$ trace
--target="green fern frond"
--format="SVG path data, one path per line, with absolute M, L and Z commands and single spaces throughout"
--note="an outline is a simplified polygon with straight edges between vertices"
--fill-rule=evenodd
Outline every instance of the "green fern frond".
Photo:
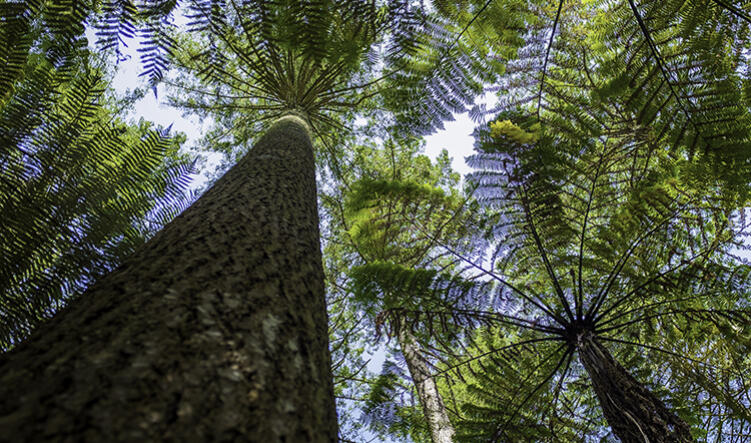
M 68 72 L 61 72 L 40 55 L 31 54 L 24 79 L 15 80 L 13 93 L 5 106 L 0 106 L 0 140 L 3 148 L 0 154 L 0 213 L 4 222 L 0 230 L 3 248 L 0 270 L 0 348 L 7 350 L 27 337 L 32 330 L 62 308 L 68 299 L 77 295 L 97 278 L 110 270 L 187 204 L 185 190 L 192 166 L 177 153 L 178 141 L 142 122 L 138 128 L 118 122 L 119 116 L 108 108 L 103 97 L 106 85 L 100 72 L 88 69 L 75 52 L 70 58 L 77 61 L 80 72 L 71 77 Z

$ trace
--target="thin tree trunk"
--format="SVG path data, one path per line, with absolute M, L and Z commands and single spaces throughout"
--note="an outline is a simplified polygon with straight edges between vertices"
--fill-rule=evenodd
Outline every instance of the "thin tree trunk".
M 588 373 L 606 419 L 617 437 L 624 443 L 686 443 L 695 441 L 691 436 L 689 426 L 665 406 L 663 402 L 631 376 L 625 368 L 618 363 L 600 342 L 591 333 L 581 335 L 577 344 L 580 360 Z
M 308 128 L 300 118 L 288 116 L 278 120 L 249 153 L 194 204 L 161 231 L 114 272 L 104 278 L 0 361 L 0 441 L 169 441 L 334 442 L 338 436 L 332 384 L 318 227 L 314 158 Z
M 454 434 L 454 430 L 449 419 L 448 414 L 434 379 L 431 375 L 428 363 L 421 354 L 418 343 L 407 327 L 401 326 L 398 330 L 398 337 L 401 350 L 407 364 L 410 375 L 416 387 L 419 399 L 430 430 L 432 443 L 452 443 Z

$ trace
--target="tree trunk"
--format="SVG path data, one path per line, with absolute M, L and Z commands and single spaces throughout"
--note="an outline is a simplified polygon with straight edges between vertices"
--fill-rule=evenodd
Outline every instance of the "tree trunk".
M 624 443 L 681 443 L 694 442 L 687 424 L 664 405 L 662 401 L 643 386 L 618 363 L 614 359 L 603 345 L 589 332 L 580 336 L 577 345 L 580 360 L 588 373 L 606 419 L 617 437 Z
M 160 232 L 114 272 L 104 278 L 0 361 L 0 441 L 167 441 L 334 442 L 338 436 L 332 384 L 318 227 L 314 157 L 307 125 L 297 117 L 287 116 L 277 121 L 250 152 L 195 203 Z
M 398 336 L 400 347 L 417 390 L 419 399 L 430 430 L 432 443 L 449 443 L 453 442 L 454 430 L 448 416 L 447 411 L 438 390 L 434 379 L 431 375 L 428 363 L 421 354 L 418 343 L 406 326 L 398 327 Z

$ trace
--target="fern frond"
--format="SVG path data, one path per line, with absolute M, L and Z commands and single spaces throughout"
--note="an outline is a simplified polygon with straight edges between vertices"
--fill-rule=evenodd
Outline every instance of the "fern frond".
M 165 133 L 153 130 L 146 122 L 137 127 L 130 127 L 117 120 L 118 116 L 106 106 L 103 97 L 105 84 L 101 73 L 78 66 L 83 71 L 71 78 L 37 55 L 31 55 L 37 65 L 27 68 L 26 78 L 15 83 L 15 90 L 7 105 L 0 107 L 0 138 L 3 148 L 0 154 L 0 213 L 4 222 L 0 228 L 3 250 L 0 273 L 0 348 L 7 350 L 25 338 L 34 328 L 60 310 L 71 297 L 75 297 L 100 276 L 116 267 L 118 263 L 187 205 L 185 191 L 192 169 L 186 159 L 177 155 L 178 141 Z

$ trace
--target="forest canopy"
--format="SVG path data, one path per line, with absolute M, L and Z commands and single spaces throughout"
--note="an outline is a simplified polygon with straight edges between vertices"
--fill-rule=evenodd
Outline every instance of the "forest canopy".
M 751 3 L 743 0 L 468 0 L 464 1 L 354 0 L 289 1 L 215 0 L 154 1 L 38 0 L 0 3 L 0 399 L 0 431 L 24 441 L 61 439 L 122 441 L 190 438 L 245 441 L 584 442 L 751 442 L 751 221 Z M 433 159 L 424 153 L 427 134 L 446 134 L 444 123 L 467 112 L 474 124 L 470 172 L 463 177 L 452 168 L 452 159 L 470 147 L 449 145 Z M 204 125 L 194 139 L 148 121 L 134 111 L 146 95 Z M 128 91 L 114 81 L 125 66 L 137 65 L 139 88 Z M 197 173 L 211 178 L 205 186 L 189 184 Z M 137 46 L 138 60 L 128 61 L 129 45 Z

